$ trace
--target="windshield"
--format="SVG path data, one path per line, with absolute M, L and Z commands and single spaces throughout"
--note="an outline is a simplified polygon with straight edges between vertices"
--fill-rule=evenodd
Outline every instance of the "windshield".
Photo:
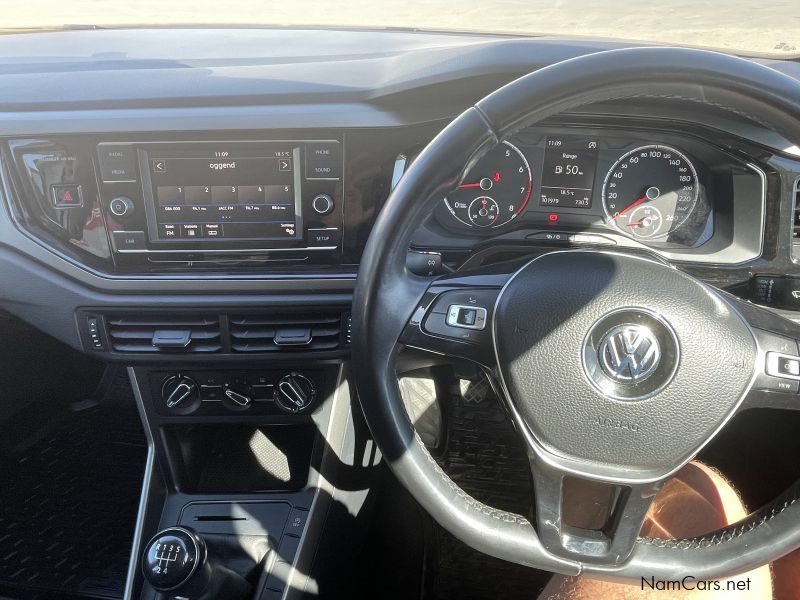
M 0 19 L 0 28 L 7 31 L 26 28 L 38 29 L 80 25 L 107 27 L 133 26 L 206 25 L 300 26 L 376 28 L 390 27 L 514 34 L 588 36 L 723 49 L 757 54 L 796 55 L 800 52 L 800 3 L 796 0 L 672 0 L 665 2 L 629 0 L 461 0 L 455 3 L 432 0 L 350 0 L 346 2 L 292 0 L 266 2 L 257 0 L 139 0 L 126 2 L 102 0 L 15 0 L 13 9 L 4 11 Z

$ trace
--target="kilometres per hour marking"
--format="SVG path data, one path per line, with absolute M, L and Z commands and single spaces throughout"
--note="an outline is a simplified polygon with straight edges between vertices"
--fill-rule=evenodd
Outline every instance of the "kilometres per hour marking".
M 695 167 L 685 155 L 671 147 L 659 145 L 650 145 L 637 148 L 625 154 L 612 166 L 605 179 L 602 192 L 603 207 L 609 223 L 624 233 L 638 238 L 656 238 L 665 236 L 682 226 L 689 218 L 696 208 L 699 192 L 699 183 Z

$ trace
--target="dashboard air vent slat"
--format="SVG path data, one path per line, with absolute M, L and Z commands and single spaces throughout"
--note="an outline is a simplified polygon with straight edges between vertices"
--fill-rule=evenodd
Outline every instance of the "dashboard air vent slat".
M 235 352 L 249 353 L 334 350 L 340 348 L 342 335 L 342 314 L 338 312 L 313 314 L 231 315 L 229 319 L 229 328 L 231 339 L 231 349 Z
M 213 353 L 222 351 L 221 335 L 219 319 L 214 316 L 196 316 L 143 315 L 139 316 L 110 316 L 106 318 L 106 327 L 113 351 L 124 353 Z M 177 339 L 185 338 L 186 344 L 159 345 L 159 340 L 169 336 L 171 332 L 178 334 Z

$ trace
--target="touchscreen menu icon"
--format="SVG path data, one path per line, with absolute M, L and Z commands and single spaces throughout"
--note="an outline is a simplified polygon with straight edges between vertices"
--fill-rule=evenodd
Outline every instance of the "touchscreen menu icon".
M 212 204 L 219 206 L 220 205 L 227 205 L 236 204 L 237 200 L 237 190 L 236 186 L 211 186 L 211 198 Z
M 265 186 L 261 185 L 250 185 L 246 186 L 238 186 L 238 199 L 240 204 L 261 204 L 266 203 Z
M 182 186 L 157 186 L 157 196 L 159 206 L 180 205 L 184 204 L 184 191 Z
M 211 187 L 202 185 L 199 186 L 195 185 L 193 186 L 185 186 L 184 189 L 185 203 L 188 205 L 207 205 L 212 204 L 211 199 Z

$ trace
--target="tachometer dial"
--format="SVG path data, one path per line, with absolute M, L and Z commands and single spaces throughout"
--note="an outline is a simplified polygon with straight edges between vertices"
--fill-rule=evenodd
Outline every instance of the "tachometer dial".
M 657 145 L 649 145 L 632 150 L 621 157 L 612 167 L 605 179 L 602 194 L 604 209 L 609 223 L 624 233 L 643 238 L 656 238 L 664 236 L 683 225 L 691 215 L 697 205 L 699 186 L 696 170 L 687 157 L 674 148 Z
M 508 142 L 503 142 L 481 158 L 465 177 L 464 181 L 443 201 L 454 217 L 466 225 L 480 227 L 496 227 L 506 224 L 523 212 L 531 194 L 532 180 L 530 168 L 525 157 L 517 147 Z

